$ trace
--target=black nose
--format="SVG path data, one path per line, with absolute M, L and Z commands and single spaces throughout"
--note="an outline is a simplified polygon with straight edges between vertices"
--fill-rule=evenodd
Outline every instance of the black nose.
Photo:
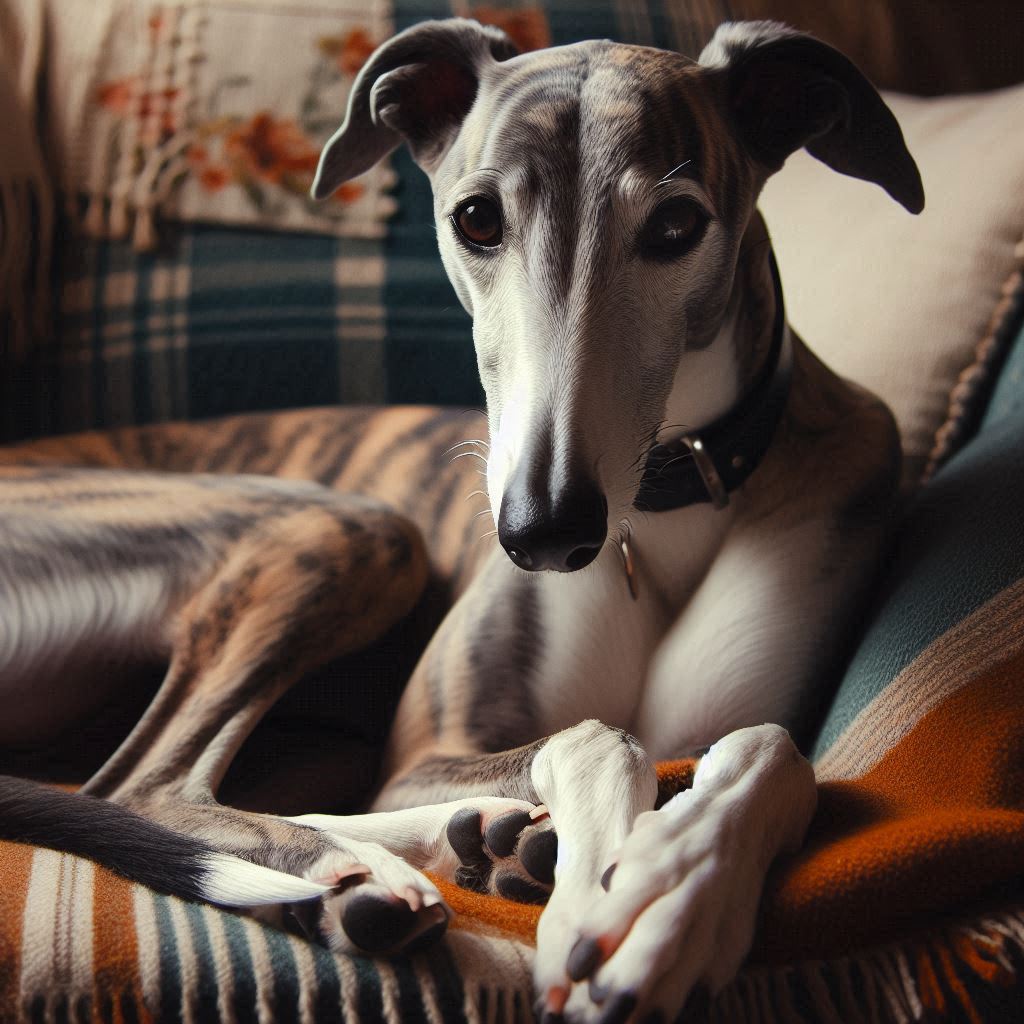
M 532 571 L 549 570 L 571 573 L 588 565 L 598 556 L 607 534 L 607 501 L 598 488 L 590 481 L 581 481 L 557 492 L 554 498 L 530 490 L 513 478 L 506 489 L 499 516 L 498 527 L 499 541 L 512 561 L 521 568 Z

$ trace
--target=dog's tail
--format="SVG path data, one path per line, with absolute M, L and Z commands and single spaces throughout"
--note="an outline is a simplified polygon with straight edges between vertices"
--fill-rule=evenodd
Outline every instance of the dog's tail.
M 328 887 L 219 852 L 200 840 L 174 831 L 149 820 L 120 805 L 86 795 L 71 794 L 42 784 L 0 775 L 0 839 L 37 845 L 93 860 L 128 879 L 158 891 L 185 899 L 239 907 L 294 902 L 314 898 L 330 891 Z

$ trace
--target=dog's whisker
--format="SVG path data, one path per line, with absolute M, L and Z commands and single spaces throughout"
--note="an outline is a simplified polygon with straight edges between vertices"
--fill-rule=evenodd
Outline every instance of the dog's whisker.
M 489 496 L 484 490 L 477 489 L 473 491 L 466 495 L 464 501 L 468 501 L 471 497 L 480 496 L 488 500 Z
M 444 456 L 448 455 L 459 448 L 468 445 L 475 445 L 490 448 L 487 444 L 481 440 L 477 439 L 466 439 L 468 440 L 461 441 L 451 447 L 443 453 Z
M 688 459 L 692 459 L 693 457 L 692 453 L 688 451 L 669 459 L 665 464 L 658 468 L 656 476 L 662 476 L 670 467 L 679 462 Z
M 448 461 L 453 462 L 458 459 L 469 456 L 477 458 L 486 464 L 488 460 L 477 452 L 471 451 L 467 451 L 454 456 Z
M 665 176 L 656 183 L 655 187 L 669 183 L 678 172 L 692 163 L 692 159 L 687 159 L 667 173 Z

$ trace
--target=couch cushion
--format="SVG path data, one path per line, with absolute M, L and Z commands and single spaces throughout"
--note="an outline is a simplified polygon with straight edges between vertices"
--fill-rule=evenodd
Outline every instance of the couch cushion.
M 1024 261 L 1024 85 L 989 94 L 928 100 L 899 96 L 888 97 L 922 173 L 927 205 L 920 217 L 910 217 L 879 189 L 833 173 L 805 153 L 795 154 L 765 188 L 762 204 L 778 255 L 791 323 L 811 347 L 836 370 L 877 392 L 894 410 L 901 430 L 910 478 L 916 478 L 925 467 L 950 408 L 952 386 L 1008 314 L 1003 289 L 1020 287 L 1019 270 Z

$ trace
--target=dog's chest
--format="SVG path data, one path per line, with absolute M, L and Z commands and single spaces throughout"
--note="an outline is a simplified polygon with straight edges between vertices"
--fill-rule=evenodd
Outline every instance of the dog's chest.
M 544 574 L 537 589 L 542 607 L 543 652 L 534 686 L 535 704 L 544 732 L 553 732 L 590 717 L 609 724 L 630 729 L 642 700 L 650 662 L 714 559 L 732 517 L 727 509 L 716 514 L 708 505 L 649 516 L 638 523 L 627 546 L 632 563 L 636 597 L 632 597 L 624 552 L 609 544 L 590 568 L 575 574 Z

